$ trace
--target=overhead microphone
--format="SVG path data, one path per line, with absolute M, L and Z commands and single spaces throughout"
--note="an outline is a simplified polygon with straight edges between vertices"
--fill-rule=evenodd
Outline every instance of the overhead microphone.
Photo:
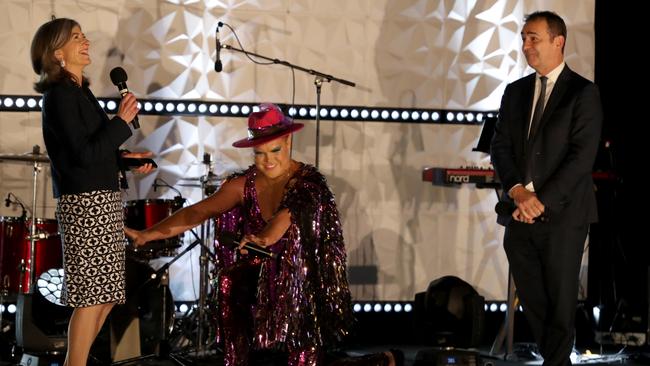
M 223 24 L 222 22 L 218 22 L 218 24 L 216 30 L 216 37 L 215 35 L 216 41 L 216 53 L 215 70 L 216 72 L 220 72 L 223 70 L 223 66 L 221 61 L 220 58 L 220 53 L 221 45 L 219 37 L 219 28 L 224 25 Z
M 129 91 L 126 82 L 128 78 L 126 73 L 124 69 L 120 67 L 114 67 L 110 72 L 110 77 L 113 84 L 117 86 L 120 94 L 123 98 Z M 133 119 L 131 123 L 134 129 L 138 129 L 140 128 L 138 116 L 136 115 Z

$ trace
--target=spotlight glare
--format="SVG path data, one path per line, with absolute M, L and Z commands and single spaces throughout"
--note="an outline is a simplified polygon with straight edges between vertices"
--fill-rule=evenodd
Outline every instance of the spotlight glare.
M 374 311 L 377 312 L 381 312 L 382 308 L 382 305 L 378 303 L 377 302 L 374 306 Z
M 404 305 L 404 311 L 407 312 L 411 312 L 412 310 L 412 305 L 409 303 L 408 303 Z
M 501 305 L 500 303 L 499 310 L 502 312 L 506 312 L 508 307 L 506 303 L 502 303 Z
M 403 111 L 401 114 L 401 119 L 403 120 L 407 120 L 409 118 L 409 114 L 408 111 Z
M 160 112 L 164 109 L 163 103 L 159 102 L 156 102 L 154 106 L 155 111 Z
M 338 115 L 338 110 L 334 108 L 332 108 L 330 112 L 330 114 L 332 118 L 336 118 Z
M 13 314 L 16 312 L 17 308 L 15 304 L 12 304 L 8 305 L 7 309 L 8 313 Z
M 420 115 L 419 112 L 415 111 L 414 110 L 411 114 L 411 118 L 414 120 L 415 120 L 419 119 Z
M 376 110 L 372 110 L 371 115 L 372 119 L 377 119 L 379 116 L 379 112 Z
M 221 105 L 219 108 L 219 112 L 223 114 L 224 114 L 228 113 L 229 109 L 227 105 Z M 216 110 L 216 106 L 215 104 L 215 108 Z
M 351 119 L 352 118 L 356 118 L 354 119 L 358 118 L 359 114 L 358 110 L 354 109 L 350 112 Z
M 4 312 L 5 310 L 5 306 L 2 304 L 0 304 L 0 313 Z
M 600 320 L 600 318 L 601 310 L 599 306 L 594 306 L 592 310 L 593 314 L 594 321 L 598 324 Z
M 184 103 L 178 103 L 176 106 L 177 111 L 181 113 L 183 113 L 184 112 L 186 108 Z
M 257 105 L 252 107 L 252 111 L 255 112 L 255 113 L 260 111 L 259 105 L 258 107 Z
M 18 108 L 22 108 L 25 104 L 25 103 L 24 99 L 20 98 L 17 98 L 16 101 L 16 105 Z
M 399 113 L 398 111 L 394 111 L 391 113 L 391 117 L 393 120 L 397 120 L 399 117 Z
M 187 108 L 188 112 L 193 113 L 196 111 L 196 105 L 194 103 L 190 103 Z
M 246 105 L 243 105 L 241 109 L 241 113 L 245 115 L 248 115 L 250 112 L 250 107 Z M 294 109 L 294 115 L 295 113 L 295 107 Z
M 328 114 L 328 110 L 325 108 L 321 108 L 319 113 L 320 115 L 320 117 L 326 117 Z
M 398 303 L 396 305 L 395 303 L 394 310 L 396 312 L 401 312 L 402 310 L 402 305 Z
M 8 97 L 7 96 L 4 100 L 4 102 L 5 106 L 10 107 L 14 106 L 13 105 L 13 99 L 12 99 Z
M 381 113 L 381 118 L 384 119 L 384 120 L 389 118 L 389 112 L 387 110 L 383 110 Z
M 296 108 L 294 107 L 290 107 L 288 112 L 290 116 L 295 116 L 297 112 Z
M 484 116 L 483 115 L 482 113 L 478 113 L 476 116 L 477 121 L 479 121 L 479 122 L 483 121 Z
M 43 99 L 41 97 L 38 102 L 39 108 L 42 108 Z
M 342 109 L 341 112 L 341 117 L 343 118 L 347 118 L 348 116 L 348 110 L 346 109 Z
M 315 117 L 316 115 L 316 108 L 310 108 L 309 113 L 309 114 L 311 117 Z
M 429 119 L 429 113 L 425 111 L 423 112 L 422 112 L 421 116 L 422 120 L 425 120 Z
M 383 309 L 385 313 L 386 312 L 390 312 L 392 311 L 392 307 L 391 304 L 387 303 L 389 304 L 385 304 Z
M 437 112 L 433 112 L 431 115 L 431 119 L 435 121 L 438 121 L 440 117 L 440 114 Z
M 456 114 L 456 120 L 459 120 L 457 121 L 462 122 L 464 120 L 464 116 L 462 112 L 461 114 L 460 112 Z
M 153 104 L 150 102 L 145 102 L 144 105 L 144 110 L 147 112 L 151 111 L 153 108 Z
M 210 107 L 209 105 L 208 109 L 211 114 L 216 114 L 219 109 L 217 105 L 215 104 L 210 104 Z
M 110 111 L 112 111 L 116 109 L 117 107 L 116 101 L 110 100 L 106 103 L 106 108 Z
M 234 114 L 238 114 L 240 109 L 238 105 L 232 105 L 230 109 L 231 113 Z
M 354 312 L 358 312 L 357 313 L 361 311 L 362 309 L 361 305 L 357 303 L 358 304 L 354 304 L 353 309 Z
M 170 102 L 166 104 L 165 109 L 166 111 L 170 113 L 174 111 L 175 107 L 173 103 Z
M 299 114 L 302 118 L 303 117 L 307 115 L 307 109 L 303 107 L 302 106 L 299 110 Z
M 490 303 L 489 310 L 492 312 L 496 312 L 498 308 L 497 304 L 496 303 L 492 303 L 491 305 Z
M 367 119 L 369 114 L 368 110 L 365 109 L 361 111 L 361 114 L 360 114 L 363 119 Z
M 201 113 L 205 113 L 206 109 L 207 111 L 207 106 L 204 104 L 200 104 L 198 108 L 199 112 Z
M 364 312 L 370 312 L 372 309 L 372 305 L 368 303 L 366 303 L 363 308 Z
M 184 313 L 188 311 L 189 309 L 188 305 L 186 304 L 181 304 L 179 307 L 179 311 Z
M 471 122 L 474 121 L 474 114 L 470 112 L 471 113 L 467 113 L 466 116 L 467 121 Z
M 99 103 L 101 108 L 104 109 L 106 105 L 105 105 L 104 101 L 100 100 L 98 101 Z M 42 104 L 41 102 L 41 106 L 42 108 Z
M 33 98 L 29 98 L 27 101 L 27 105 L 29 108 L 33 108 L 35 107 L 37 103 L 35 99 Z

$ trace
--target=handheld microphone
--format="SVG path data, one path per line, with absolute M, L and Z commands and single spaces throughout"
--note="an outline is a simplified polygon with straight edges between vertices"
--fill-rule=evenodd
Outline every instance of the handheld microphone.
M 223 70 L 223 66 L 221 61 L 220 58 L 220 53 L 221 45 L 219 37 L 219 29 L 223 24 L 222 22 L 218 22 L 218 24 L 216 30 L 216 37 L 215 35 L 216 41 L 216 53 L 215 70 L 216 72 L 220 72 Z
M 8 193 L 6 198 L 5 201 L 5 207 L 9 207 L 11 203 L 11 198 L 10 200 L 11 193 Z
M 514 211 L 515 211 L 516 207 L 515 205 L 508 202 L 503 201 L 499 201 L 495 206 L 495 211 L 498 215 L 503 216 L 511 216 Z M 541 222 L 545 223 L 549 221 L 549 218 L 547 212 L 544 212 L 534 220 L 538 220 Z
M 123 98 L 129 91 L 126 82 L 128 78 L 126 73 L 124 69 L 120 67 L 114 67 L 110 72 L 110 78 L 113 84 L 117 86 L 120 94 Z M 134 129 L 138 129 L 140 128 L 138 116 L 136 115 L 131 123 Z
M 271 258 L 276 259 L 278 255 L 272 252 L 268 249 L 260 246 L 254 243 L 248 242 L 244 244 L 243 248 L 248 250 L 256 254 L 267 257 Z M 236 248 L 239 247 L 240 242 L 236 235 L 229 233 L 221 233 L 218 237 L 219 242 Z

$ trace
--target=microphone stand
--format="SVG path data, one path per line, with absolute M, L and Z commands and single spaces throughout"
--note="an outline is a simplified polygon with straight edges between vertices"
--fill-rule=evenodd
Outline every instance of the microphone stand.
M 272 58 L 248 51 L 225 44 L 221 44 L 221 48 L 242 53 L 249 56 L 253 56 L 268 61 L 273 64 L 281 65 L 307 73 L 311 75 L 315 76 L 314 84 L 316 88 L 317 97 L 316 110 L 316 136 L 315 159 L 315 167 L 319 167 L 319 154 L 320 122 L 320 107 L 321 87 L 323 82 L 337 82 L 348 86 L 355 87 L 356 83 L 333 76 L 316 70 L 310 69 L 281 60 L 276 58 Z

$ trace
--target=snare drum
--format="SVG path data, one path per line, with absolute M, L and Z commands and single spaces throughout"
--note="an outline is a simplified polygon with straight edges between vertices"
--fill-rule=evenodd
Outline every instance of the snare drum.
M 31 221 L 16 217 L 0 217 L 0 291 L 6 291 L 10 293 L 17 293 L 21 291 L 22 282 L 22 293 L 28 293 L 30 289 L 29 279 L 30 275 L 29 263 L 31 251 L 29 236 Z M 35 240 L 35 257 L 34 270 L 36 277 L 52 268 L 62 268 L 62 247 L 59 234 L 57 221 L 53 219 L 40 219 L 35 219 L 36 234 L 42 234 L 43 238 Z
M 125 215 L 125 225 L 130 228 L 141 230 L 149 228 L 168 217 L 183 206 L 184 200 L 156 199 L 145 199 L 143 200 L 135 200 L 126 202 L 124 207 Z M 174 256 L 177 248 L 181 246 L 182 240 L 182 235 L 171 238 L 149 242 L 145 245 L 129 251 L 140 257 L 151 259 L 163 256 Z

